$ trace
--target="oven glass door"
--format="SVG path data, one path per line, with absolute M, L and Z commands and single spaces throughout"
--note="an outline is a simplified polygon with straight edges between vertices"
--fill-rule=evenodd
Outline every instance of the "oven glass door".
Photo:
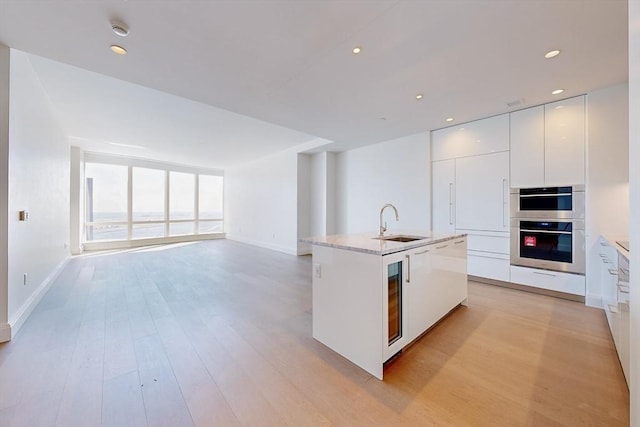
M 573 211 L 573 206 L 572 187 L 554 187 L 542 188 L 520 189 L 519 205 L 520 211 Z
M 571 263 L 573 258 L 572 235 L 572 222 L 525 221 L 520 221 L 519 242 L 520 257 L 525 258 L 567 263 Z

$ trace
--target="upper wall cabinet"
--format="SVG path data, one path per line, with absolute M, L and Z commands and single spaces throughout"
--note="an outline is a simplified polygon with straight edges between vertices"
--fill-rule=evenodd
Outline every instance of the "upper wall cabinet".
M 511 133 L 510 162 L 511 172 L 510 179 L 512 187 L 537 187 L 544 186 L 544 135 L 545 131 L 544 114 L 544 105 L 515 112 L 510 114 Z
M 585 96 L 573 98 L 545 105 L 545 186 L 551 186 L 585 184 Z
M 452 159 L 509 150 L 509 114 L 504 114 L 448 128 L 435 131 L 432 134 L 432 161 Z
M 585 184 L 585 97 L 581 96 L 515 112 L 510 114 L 510 141 L 511 187 L 536 187 Z

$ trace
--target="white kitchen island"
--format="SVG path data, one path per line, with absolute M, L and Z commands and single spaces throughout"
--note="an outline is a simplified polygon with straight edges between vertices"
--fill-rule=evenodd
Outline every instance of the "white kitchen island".
M 420 239 L 405 242 L 376 239 L 377 234 L 336 235 L 303 239 L 313 245 L 313 337 L 379 379 L 383 379 L 384 364 L 460 304 L 466 305 L 467 295 L 466 252 L 466 234 L 434 234 L 430 232 L 411 231 L 391 234 L 385 237 L 411 237 Z

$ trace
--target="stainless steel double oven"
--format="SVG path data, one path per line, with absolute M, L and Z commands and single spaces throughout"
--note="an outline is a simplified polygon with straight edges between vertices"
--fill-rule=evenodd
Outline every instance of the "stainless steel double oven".
M 511 264 L 521 266 L 580 274 L 585 274 L 585 200 L 584 185 L 575 186 L 532 188 L 512 188 L 510 193 L 511 217 Z

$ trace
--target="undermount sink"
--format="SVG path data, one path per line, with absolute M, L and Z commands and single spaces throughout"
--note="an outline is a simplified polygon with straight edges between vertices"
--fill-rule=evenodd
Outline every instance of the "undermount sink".
M 419 240 L 428 239 L 428 237 L 419 236 L 399 235 L 389 235 L 391 236 L 375 237 L 374 239 L 389 241 L 400 242 L 406 243 L 407 242 L 411 242 Z

